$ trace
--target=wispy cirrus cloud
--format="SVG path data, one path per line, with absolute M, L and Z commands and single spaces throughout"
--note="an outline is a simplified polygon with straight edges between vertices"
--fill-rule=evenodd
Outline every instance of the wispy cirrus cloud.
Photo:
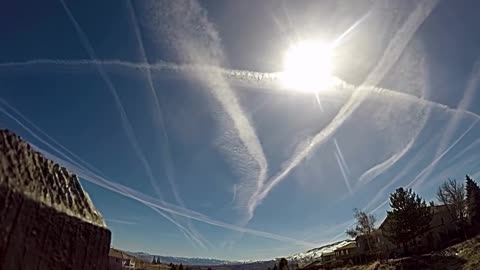
M 270 179 L 262 190 L 253 194 L 249 202 L 249 210 L 253 212 L 257 205 L 267 196 L 271 189 L 279 183 L 295 168 L 317 147 L 330 138 L 335 132 L 352 114 L 368 96 L 364 91 L 354 91 L 347 103 L 343 105 L 339 112 L 330 122 L 327 126 L 306 143 L 304 143 L 305 147 L 299 150 L 283 165 L 281 170 Z M 412 12 L 390 41 L 383 55 L 376 66 L 368 76 L 360 88 L 365 87 L 365 85 L 377 85 L 399 58 L 404 49 L 418 28 L 430 14 L 437 4 L 437 1 L 426 1 L 418 4 L 414 11 Z
M 455 130 L 457 129 L 460 122 L 463 116 L 462 111 L 468 110 L 474 98 L 475 93 L 478 88 L 480 81 L 480 59 L 477 59 L 473 66 L 473 69 L 467 82 L 465 90 L 463 96 L 458 105 L 457 109 L 459 110 L 452 114 L 451 113 L 451 117 L 445 130 L 442 134 L 439 145 L 437 148 L 434 161 L 430 164 L 414 179 L 416 187 L 420 186 L 428 177 L 432 172 L 435 167 L 435 164 L 449 151 L 453 144 L 453 147 L 458 141 L 453 142 L 449 147 L 448 144 L 451 140 Z
M 82 179 L 105 189 L 141 203 L 148 207 L 152 208 L 157 213 L 163 216 L 168 220 L 177 225 L 186 236 L 195 237 L 195 235 L 189 233 L 189 230 L 175 220 L 164 213 L 186 218 L 229 230 L 248 234 L 260 237 L 302 246 L 312 247 L 317 244 L 276 234 L 258 230 L 250 229 L 214 219 L 193 210 L 169 203 L 161 199 L 152 197 L 109 179 L 97 169 L 64 146 L 40 129 L 31 121 L 22 114 L 20 118 L 8 112 L 4 107 L 0 107 L 0 112 L 15 122 L 34 138 L 47 147 L 47 148 L 42 147 L 31 142 L 32 147 L 43 154 L 48 158 L 62 165 Z M 202 239 L 196 239 L 191 239 L 199 244 L 202 244 Z M 85 166 L 93 167 L 93 171 Z M 32 124 L 34 129 L 27 127 Z M 38 128 L 41 132 L 34 131 Z M 49 140 L 53 143 L 48 142 Z
M 161 198 L 163 197 L 162 193 L 151 168 L 139 145 L 132 127 L 117 90 L 102 66 L 103 65 L 95 65 L 96 69 L 112 94 L 116 105 L 121 117 L 122 126 L 136 154 L 144 168 L 150 183 L 158 196 Z M 63 0 L 60 0 L 63 8 L 74 27 L 83 46 L 92 60 L 96 60 L 98 58 L 87 36 L 69 8 Z M 155 106 L 159 113 L 160 109 L 151 78 L 151 74 L 148 68 L 147 71 L 147 79 L 151 91 L 154 96 Z M 196 230 L 192 229 L 184 235 L 192 237 L 189 238 L 198 243 L 203 238 Z M 185 232 L 185 227 L 179 226 L 179 222 L 175 220 L 176 216 L 167 217 L 169 213 L 163 213 L 162 211 L 161 215 L 168 220 L 177 225 L 182 232 Z M 136 32 L 136 37 L 140 44 L 140 48 L 144 62 L 146 62 L 146 57 L 141 38 L 140 33 Z M 170 170 L 170 163 L 166 165 Z M 202 242 L 201 246 L 206 246 Z
M 390 90 L 365 86 L 355 87 L 339 81 L 342 88 L 347 92 L 353 93 L 351 98 L 334 119 L 334 121 L 307 143 L 307 151 L 300 151 L 284 165 L 283 170 L 269 180 L 267 184 L 258 184 L 266 182 L 256 179 L 257 187 L 253 193 L 250 189 L 249 211 L 252 217 L 257 204 L 267 195 L 269 191 L 306 157 L 315 146 L 328 139 L 335 131 L 349 116 L 368 94 L 375 94 L 391 96 L 399 96 L 406 100 L 411 100 L 429 106 L 443 106 L 433 102 L 427 101 L 415 96 L 403 93 L 394 93 Z M 161 63 L 150 65 L 143 63 L 131 63 L 119 61 L 95 61 L 96 64 L 127 67 L 134 69 L 143 69 L 162 70 L 178 72 L 192 72 L 202 77 L 214 77 L 210 82 L 217 81 L 213 86 L 222 86 L 226 87 L 231 83 L 237 83 L 262 88 L 270 87 L 275 84 L 275 79 L 278 74 L 272 73 L 259 73 L 247 71 L 228 70 L 215 67 L 218 63 L 217 56 L 222 54 L 218 52 L 206 53 L 207 57 L 205 61 L 201 56 L 195 55 L 200 52 L 191 52 L 186 54 L 188 60 L 197 61 L 193 64 L 179 65 L 168 63 Z M 423 3 L 420 3 L 397 32 L 387 48 L 384 55 L 366 81 L 374 84 L 379 81 L 390 68 L 399 56 L 418 26 L 425 20 L 436 5 L 436 0 Z M 28 63 L 8 63 L 0 64 L 0 68 L 19 68 L 28 65 L 50 64 L 59 65 L 87 65 L 93 63 L 80 60 L 76 63 L 68 61 L 44 60 L 34 60 Z M 362 179 L 374 177 L 391 166 L 408 151 L 402 150 L 378 165 L 373 169 L 367 171 Z M 230 111 L 229 115 L 241 115 L 236 121 L 237 130 L 248 122 L 241 109 L 237 102 Z M 260 144 L 257 137 L 247 150 L 252 156 L 263 157 Z M 256 164 L 265 164 L 264 174 L 260 169 L 258 176 L 266 175 L 267 170 L 266 163 L 262 158 L 256 158 Z M 252 127 L 251 132 L 242 133 L 243 141 L 248 141 L 255 132 Z M 207 36 L 211 36 L 219 44 L 218 34 L 209 30 Z M 232 100 L 230 95 L 221 95 L 223 100 Z M 188 25 L 180 23 L 180 28 L 188 29 Z M 406 147 L 413 145 L 414 139 L 406 143 Z M 251 167 L 252 163 L 247 160 L 244 167 Z M 194 36 L 193 39 L 197 38 L 195 34 L 190 33 L 183 37 Z M 190 43 L 185 46 L 187 53 L 191 47 Z M 193 19 L 193 21 L 206 21 L 201 15 L 201 19 Z M 274 91 L 281 89 L 277 86 L 273 87 Z M 197 4 L 193 4 L 194 9 L 198 8 Z M 338 159 L 343 163 L 341 155 Z M 192 7 L 189 1 L 188 9 Z M 218 85 L 218 81 L 224 81 Z M 234 108 L 240 108 L 240 112 Z
M 187 0 L 183 1 L 159 1 L 146 3 L 144 8 L 147 25 L 155 26 L 149 30 L 151 35 L 159 35 L 163 42 L 166 38 L 180 58 L 192 63 L 204 65 L 218 65 L 225 61 L 219 35 L 214 26 L 209 20 L 205 11 L 197 1 Z M 223 113 L 217 114 L 218 118 L 227 130 L 222 139 L 223 150 L 234 161 L 235 169 L 241 173 L 244 180 L 239 186 L 237 198 L 245 198 L 244 194 L 262 188 L 268 172 L 268 164 L 262 146 L 253 126 L 240 105 L 235 94 L 221 72 L 212 71 L 208 73 L 200 72 L 193 72 L 193 75 L 202 81 L 221 106 L 227 117 L 223 116 Z M 234 133 L 228 131 L 234 129 Z M 246 203 L 240 201 L 240 205 Z M 250 214 L 247 219 L 251 218 Z
M 152 98 L 154 105 L 154 116 L 163 139 L 163 143 L 161 150 L 166 177 L 169 183 L 172 192 L 176 201 L 181 207 L 185 207 L 185 204 L 179 194 L 175 180 L 174 165 L 171 156 L 170 149 L 169 136 L 166 130 L 162 110 L 160 105 L 160 101 L 157 95 L 157 91 L 153 82 L 151 69 L 148 67 L 144 71 L 146 79 Z M 192 224 L 188 218 L 186 221 L 186 227 L 181 225 L 180 224 L 181 220 L 175 220 L 171 217 L 166 218 L 178 226 L 184 233 L 186 237 L 193 240 L 198 244 L 203 247 L 207 245 L 212 246 L 198 230 Z M 142 40 L 142 36 L 134 8 L 130 0 L 127 3 L 127 8 L 131 18 L 141 57 L 142 63 L 149 63 L 145 48 Z M 164 214 L 157 209 L 153 209 L 157 212 L 162 215 Z

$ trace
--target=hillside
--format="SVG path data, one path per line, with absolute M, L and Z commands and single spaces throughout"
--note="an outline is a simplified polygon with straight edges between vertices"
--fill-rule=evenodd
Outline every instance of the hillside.
M 342 268 L 342 270 L 390 270 L 417 269 L 454 270 L 476 270 L 480 269 L 480 236 L 475 238 L 450 247 L 438 252 L 434 252 L 429 254 L 398 259 L 388 261 L 387 263 L 376 262 L 370 265 L 366 265 Z

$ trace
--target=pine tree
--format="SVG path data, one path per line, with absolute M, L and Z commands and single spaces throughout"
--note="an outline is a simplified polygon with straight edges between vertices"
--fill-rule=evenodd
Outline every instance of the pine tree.
M 152 260 L 151 264 L 156 264 L 156 257 L 154 256 Z
M 181 263 L 178 269 L 179 270 L 184 270 L 184 268 L 182 264 Z
M 469 219 L 471 225 L 475 232 L 478 232 L 480 225 L 480 189 L 478 185 L 470 176 L 466 175 L 466 196 L 467 212 Z
M 276 263 L 273 268 L 273 270 L 278 270 Z
M 395 192 L 390 195 L 390 206 L 393 210 L 387 211 L 387 218 L 388 220 L 383 232 L 385 236 L 395 243 L 403 246 L 404 252 L 408 252 L 408 246 L 415 238 L 424 234 L 429 230 L 433 214 L 431 209 L 424 200 L 420 198 L 417 194 L 410 189 L 406 190 L 402 188 L 398 188 Z
M 172 263 L 170 263 L 170 270 L 177 270 L 177 267 Z

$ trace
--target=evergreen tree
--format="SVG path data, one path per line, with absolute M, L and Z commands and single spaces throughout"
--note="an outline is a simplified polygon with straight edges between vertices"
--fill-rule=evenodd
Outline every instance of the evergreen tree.
M 179 270 L 184 270 L 184 268 L 182 264 L 181 263 L 178 269 Z
M 428 231 L 430 227 L 430 223 L 432 219 L 433 213 L 431 209 L 424 200 L 420 198 L 417 194 L 410 189 L 406 190 L 400 187 L 394 193 L 390 194 L 390 206 L 393 210 L 387 211 L 387 222 L 383 231 L 385 236 L 395 243 L 403 246 L 404 252 L 408 252 L 409 243 L 415 240 L 415 238 L 422 235 Z
M 172 263 L 170 263 L 170 270 L 177 270 L 177 267 Z
M 272 270 L 278 270 L 277 265 L 275 264 Z
M 279 270 L 289 270 L 288 262 L 285 258 L 281 258 L 279 264 Z
M 466 196 L 467 212 L 469 219 L 471 225 L 475 232 L 478 232 L 480 225 L 480 189 L 476 182 L 466 174 Z
M 155 256 L 154 256 L 151 263 L 154 264 L 156 264 L 156 260 Z

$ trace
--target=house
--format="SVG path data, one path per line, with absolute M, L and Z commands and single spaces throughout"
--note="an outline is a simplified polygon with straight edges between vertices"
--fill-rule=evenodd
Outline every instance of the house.
M 311 270 L 324 269 L 328 269 L 341 266 L 346 264 L 350 262 L 350 261 L 355 262 L 357 261 L 358 255 L 356 242 L 352 240 L 345 240 L 323 250 L 321 254 L 320 258 L 301 268 L 304 269 Z
M 347 244 L 344 246 L 339 247 L 334 251 L 335 255 L 334 255 L 337 260 L 340 259 L 349 259 L 356 255 L 357 253 L 357 246 L 355 241 L 351 241 L 351 242 Z
M 330 251 L 332 252 L 328 252 L 322 253 L 321 257 L 321 261 L 323 264 L 327 264 L 335 260 L 335 251 Z
M 144 269 L 146 264 L 143 260 L 134 256 L 128 254 L 120 250 L 114 248 L 110 248 L 109 255 L 109 266 L 110 266 L 109 270 L 113 270 L 136 269 Z
M 420 252 L 424 252 L 443 248 L 453 239 L 458 236 L 457 227 L 454 220 L 450 214 L 447 207 L 444 204 L 439 206 L 430 206 L 433 213 L 429 231 L 423 235 L 416 238 L 416 245 L 410 249 L 413 251 Z M 382 233 L 389 224 L 389 217 L 387 216 L 380 226 L 373 238 L 375 244 L 375 248 L 377 248 L 385 254 L 393 255 L 394 254 L 400 254 L 403 252 L 402 248 L 391 241 Z M 359 246 L 361 251 L 365 250 L 365 246 L 366 242 L 360 239 L 357 243 Z

